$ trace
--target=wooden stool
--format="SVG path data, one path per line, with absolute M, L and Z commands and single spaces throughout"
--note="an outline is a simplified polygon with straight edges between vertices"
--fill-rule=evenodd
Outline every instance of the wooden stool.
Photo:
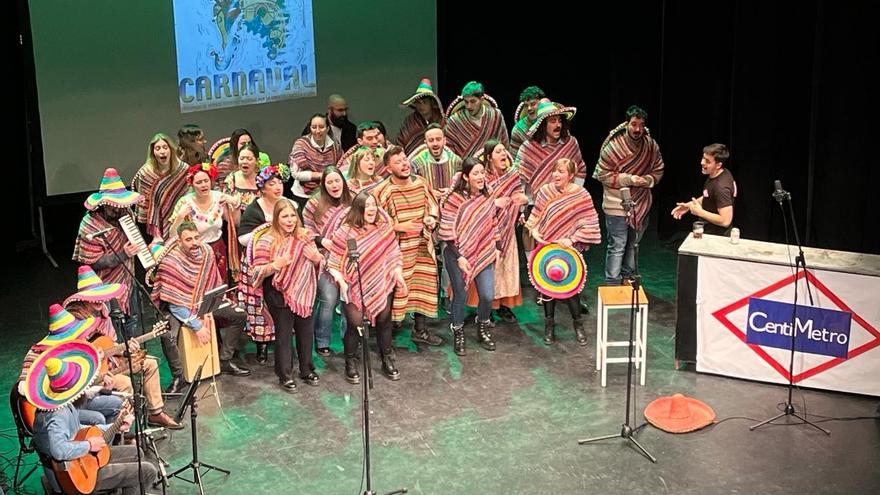
M 632 287 L 627 285 L 622 286 L 603 286 L 598 288 L 597 309 L 597 334 L 596 369 L 601 371 L 601 386 L 606 387 L 607 363 L 625 363 L 629 361 L 628 355 L 624 357 L 608 358 L 608 347 L 626 347 L 631 344 L 627 341 L 608 341 L 608 310 L 630 310 L 632 301 Z M 648 301 L 644 289 L 640 286 L 638 294 L 638 302 L 635 316 L 634 353 L 632 360 L 637 370 L 641 367 L 640 385 L 644 386 L 645 382 L 647 339 Z

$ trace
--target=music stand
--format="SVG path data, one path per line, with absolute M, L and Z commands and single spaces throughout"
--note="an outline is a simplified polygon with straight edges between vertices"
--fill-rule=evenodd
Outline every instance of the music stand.
M 190 411 L 192 447 L 192 458 L 191 462 L 169 474 L 168 477 L 175 477 L 187 482 L 198 486 L 200 495 L 205 493 L 202 480 L 202 475 L 212 470 L 219 471 L 227 475 L 231 475 L 231 471 L 210 464 L 204 463 L 199 461 L 198 453 L 197 432 L 197 407 L 198 401 L 195 400 L 195 393 L 199 386 L 201 381 L 201 374 L 204 363 L 198 367 L 191 383 L 184 394 L 182 402 L 175 416 L 175 421 L 180 422 L 188 407 Z M 193 479 L 191 480 L 179 475 L 190 468 L 193 472 Z M 206 468 L 203 474 L 201 468 Z

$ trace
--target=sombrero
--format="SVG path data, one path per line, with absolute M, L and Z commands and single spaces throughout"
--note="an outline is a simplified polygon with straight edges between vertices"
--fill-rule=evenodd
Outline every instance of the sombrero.
M 527 134 L 530 139 L 540 126 L 543 121 L 549 117 L 559 115 L 570 121 L 576 113 L 577 109 L 574 107 L 566 107 L 560 104 L 552 102 L 548 99 L 544 98 L 538 104 L 535 121 L 528 130 Z
M 578 252 L 571 248 L 567 248 L 555 243 L 549 243 L 533 251 L 529 259 L 528 270 L 531 282 L 537 291 L 546 296 L 556 299 L 566 299 L 580 292 L 584 286 L 587 278 L 587 269 L 582 257 Z
M 90 266 L 83 265 L 79 267 L 77 286 L 78 292 L 70 296 L 63 302 L 63 306 L 67 307 L 69 303 L 76 301 L 95 302 L 106 302 L 119 297 L 123 295 L 126 289 L 125 284 L 117 283 L 104 283 L 101 279 Z
M 439 98 L 433 90 L 431 80 L 427 78 L 422 78 L 416 90 L 415 94 L 401 103 L 401 107 L 408 107 L 414 103 L 417 99 L 424 98 L 433 98 L 436 102 L 439 108 L 442 113 L 443 106 Z
M 700 429 L 712 423 L 716 416 L 714 410 L 706 404 L 698 400 L 679 394 L 657 398 L 647 406 L 644 412 L 645 418 L 653 425 L 662 430 L 673 433 L 685 433 Z
M 108 205 L 120 208 L 126 208 L 139 202 L 144 198 L 139 192 L 130 191 L 126 188 L 115 168 L 107 168 L 104 173 L 98 192 L 91 194 L 83 204 L 88 210 L 93 211 L 103 205 Z
M 93 317 L 89 317 L 82 320 L 76 318 L 59 304 L 53 304 L 49 309 L 49 333 L 36 345 L 43 346 L 55 346 L 75 340 L 85 338 L 93 331 L 97 328 L 100 322 Z
M 94 381 L 98 373 L 98 364 L 101 358 L 100 352 L 91 344 L 83 340 L 77 340 L 58 345 L 47 350 L 40 355 L 29 368 L 24 383 L 25 398 L 38 409 L 53 410 L 60 408 L 77 399 Z

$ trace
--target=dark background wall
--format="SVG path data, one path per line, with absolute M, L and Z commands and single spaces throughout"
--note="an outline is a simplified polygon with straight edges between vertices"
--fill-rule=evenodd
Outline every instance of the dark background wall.
M 806 245 L 880 254 L 880 236 L 875 221 L 873 196 L 880 180 L 872 150 L 878 141 L 873 129 L 878 99 L 867 76 L 877 63 L 879 42 L 876 24 L 880 10 L 873 2 L 782 1 L 774 2 L 718 1 L 714 2 L 640 1 L 577 4 L 578 16 L 564 2 L 512 8 L 509 2 L 492 1 L 477 2 L 438 1 L 438 90 L 444 103 L 450 101 L 467 81 L 480 80 L 501 105 L 510 127 L 519 92 L 526 86 L 537 83 L 553 100 L 578 107 L 573 128 L 591 173 L 602 141 L 609 129 L 623 121 L 625 108 L 637 103 L 649 112 L 648 126 L 662 147 L 667 173 L 655 192 L 655 213 L 651 223 L 661 239 L 675 239 L 688 230 L 690 222 L 675 222 L 668 214 L 675 203 L 698 193 L 704 179 L 698 170 L 702 146 L 714 142 L 728 143 L 734 155 L 729 165 L 740 187 L 734 220 L 745 238 L 783 241 L 781 214 L 770 196 L 776 178 L 792 193 L 801 233 Z M 19 44 L 19 26 L 4 31 L 14 96 L 8 117 L 13 126 L 8 160 L 11 184 L 26 184 L 28 167 L 41 167 L 39 157 L 29 166 L 25 89 L 33 77 Z M 68 257 L 81 213 L 81 197 L 44 201 L 48 227 L 58 257 Z M 18 242 L 32 237 L 27 215 L 7 215 Z M 590 179 L 587 186 L 595 198 L 601 198 L 601 187 Z M 6 186 L 24 203 L 27 188 Z

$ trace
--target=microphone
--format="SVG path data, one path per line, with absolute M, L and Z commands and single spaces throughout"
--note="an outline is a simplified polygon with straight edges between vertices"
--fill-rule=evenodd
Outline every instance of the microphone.
M 621 187 L 620 190 L 622 200 L 621 201 L 622 206 L 624 210 L 629 214 L 634 207 L 635 203 L 632 199 L 629 187 Z
M 116 229 L 112 226 L 109 227 L 105 228 L 93 233 L 87 234 L 85 236 L 86 239 L 91 241 L 92 240 L 96 237 L 102 236 Z
M 350 238 L 346 241 L 348 252 L 348 256 L 350 260 L 354 260 L 358 259 L 360 255 L 358 251 L 356 240 L 354 238 Z
M 774 191 L 771 196 L 781 205 L 782 201 L 788 199 L 789 201 L 791 197 L 789 192 L 785 191 L 782 187 L 781 180 L 774 180 Z

